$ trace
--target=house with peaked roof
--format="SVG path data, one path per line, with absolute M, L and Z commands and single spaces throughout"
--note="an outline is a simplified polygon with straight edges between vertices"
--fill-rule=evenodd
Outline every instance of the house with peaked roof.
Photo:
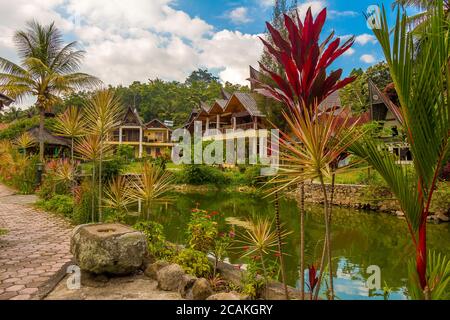
M 108 142 L 113 145 L 128 145 L 133 147 L 135 151 L 135 157 L 140 158 L 147 156 L 153 158 L 162 156 L 171 152 L 172 145 L 171 140 L 171 129 L 158 119 L 156 119 L 144 124 L 136 109 L 128 107 L 121 122 L 121 125 L 108 137 Z
M 409 144 L 399 135 L 399 130 L 402 126 L 403 119 L 400 108 L 395 105 L 388 96 L 379 89 L 373 81 L 369 79 L 370 107 L 370 119 L 379 123 L 382 127 L 384 132 L 389 132 L 389 134 L 382 137 L 382 138 L 388 147 L 390 152 L 394 153 L 399 158 L 399 162 L 403 164 L 411 163 L 412 157 Z
M 202 131 L 207 132 L 212 129 L 218 129 L 223 130 L 232 129 L 234 130 L 241 129 L 245 130 L 250 129 L 261 129 L 266 127 L 265 120 L 265 115 L 258 109 L 256 101 L 251 93 L 237 92 L 231 94 L 222 89 L 222 98 L 214 101 L 210 106 L 203 102 L 199 103 L 199 108 L 192 111 L 184 127 L 192 133 L 194 130 L 194 125 L 197 121 L 202 122 Z

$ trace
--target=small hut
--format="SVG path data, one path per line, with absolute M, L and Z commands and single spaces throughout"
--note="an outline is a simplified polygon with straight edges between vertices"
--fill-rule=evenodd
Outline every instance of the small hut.
M 46 129 L 44 127 L 43 136 L 45 149 L 44 154 L 47 157 L 63 157 L 70 153 L 70 142 L 66 139 L 62 137 L 56 136 Z M 35 146 L 31 147 L 29 151 L 38 152 L 39 146 L 39 127 L 35 127 L 27 131 L 34 139 L 36 142 Z

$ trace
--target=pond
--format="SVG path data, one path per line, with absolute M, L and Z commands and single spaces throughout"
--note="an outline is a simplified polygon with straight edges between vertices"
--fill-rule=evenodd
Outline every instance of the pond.
M 389 299 L 407 299 L 406 287 L 407 279 L 407 261 L 415 255 L 405 221 L 394 216 L 386 214 L 334 207 L 332 229 L 333 268 L 335 277 L 335 292 L 338 299 L 346 300 L 367 299 L 384 299 L 383 290 L 378 291 L 370 290 L 366 287 L 366 282 L 370 275 L 366 271 L 369 266 L 375 265 L 381 267 L 382 285 L 390 288 Z M 190 219 L 191 209 L 198 205 L 200 209 L 220 212 L 219 223 L 225 225 L 225 217 L 250 217 L 258 215 L 274 216 L 273 204 L 268 200 L 246 193 L 225 193 L 217 191 L 177 194 L 175 203 L 168 205 L 164 205 L 154 209 L 151 218 L 164 225 L 166 237 L 170 241 L 181 244 L 185 243 L 187 225 Z M 281 220 L 287 230 L 294 232 L 288 236 L 284 250 L 286 254 L 286 270 L 289 284 L 298 288 L 299 234 L 299 215 L 296 201 L 282 199 L 280 203 Z M 319 263 L 324 235 L 323 210 L 321 206 L 311 205 L 307 207 L 305 229 L 306 265 L 313 263 L 317 266 Z M 448 245 L 450 241 L 450 224 L 428 225 L 428 244 L 430 249 L 439 251 L 450 256 Z M 231 263 L 239 263 L 239 256 L 230 254 Z

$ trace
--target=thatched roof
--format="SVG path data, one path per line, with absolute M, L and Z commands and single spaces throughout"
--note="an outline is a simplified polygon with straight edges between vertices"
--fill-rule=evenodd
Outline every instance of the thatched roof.
M 51 132 L 44 128 L 44 133 L 43 131 L 44 139 L 44 143 L 48 145 L 53 145 L 64 146 L 69 147 L 69 142 L 65 138 L 53 135 Z M 39 141 L 39 127 L 35 127 L 27 131 L 36 141 Z

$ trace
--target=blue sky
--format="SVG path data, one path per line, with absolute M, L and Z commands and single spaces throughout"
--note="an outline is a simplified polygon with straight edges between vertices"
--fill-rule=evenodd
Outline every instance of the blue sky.
M 256 66 L 263 49 L 259 36 L 265 32 L 265 21 L 272 19 L 273 0 L 65 0 L 16 0 L 3 2 L 0 14 L 0 56 L 17 61 L 17 55 L 12 36 L 16 30 L 23 29 L 29 19 L 36 19 L 43 24 L 54 22 L 63 33 L 66 41 L 76 40 L 86 53 L 81 69 L 98 77 L 106 84 L 119 85 L 128 85 L 134 81 L 144 82 L 156 78 L 167 80 L 182 81 L 193 71 L 199 68 L 209 68 L 223 81 L 248 85 L 248 65 Z M 324 37 L 334 29 L 337 35 L 347 37 L 355 35 L 357 40 L 352 50 L 333 65 L 332 69 L 343 68 L 346 74 L 354 68 L 366 68 L 382 60 L 383 56 L 379 46 L 366 24 L 363 13 L 373 4 L 386 4 L 391 20 L 394 15 L 390 8 L 391 1 L 357 0 L 299 0 L 299 11 L 302 16 L 310 5 L 316 14 L 324 7 L 328 8 L 328 20 L 324 28 Z

